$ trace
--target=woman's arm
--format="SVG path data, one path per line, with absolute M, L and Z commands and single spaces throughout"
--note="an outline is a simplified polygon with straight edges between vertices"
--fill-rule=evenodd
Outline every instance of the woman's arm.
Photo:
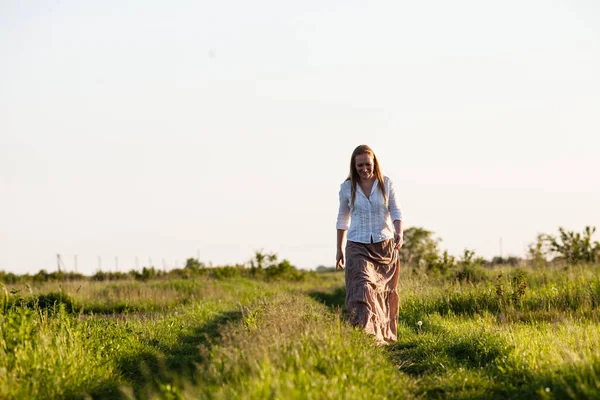
M 351 219 L 351 211 L 349 205 L 349 193 L 347 184 L 345 183 L 340 186 L 339 197 L 339 207 L 336 225 L 337 230 L 336 261 L 336 270 L 344 268 L 345 261 L 344 256 L 343 244 L 347 234 Z
M 402 247 L 403 241 L 403 232 L 402 221 L 400 220 L 394 220 L 393 223 L 395 231 L 394 239 L 396 244 L 396 249 L 400 249 Z
M 343 248 L 343 244 L 346 237 L 346 235 L 347 231 L 342 229 L 337 229 L 337 244 L 336 249 L 337 247 L 336 262 L 336 270 L 344 268 L 345 260 Z
M 389 189 L 388 210 L 393 221 L 394 228 L 395 232 L 394 239 L 396 244 L 395 248 L 399 250 L 402 246 L 403 240 L 402 213 L 400 207 L 395 185 L 391 179 L 387 178 L 389 185 Z

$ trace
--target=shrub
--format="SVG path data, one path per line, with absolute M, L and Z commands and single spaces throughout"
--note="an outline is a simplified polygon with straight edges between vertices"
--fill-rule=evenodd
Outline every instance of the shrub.
M 239 275 L 239 271 L 238 268 L 231 266 L 225 266 L 223 267 L 218 267 L 211 269 L 211 276 L 216 279 L 222 279 L 234 277 Z
M 496 284 L 496 291 L 498 302 L 500 307 L 511 305 L 517 308 L 521 306 L 523 296 L 525 295 L 527 284 L 526 275 L 524 271 L 519 269 L 514 274 L 508 282 L 508 284 L 505 288 L 503 281 L 503 276 L 501 272 L 497 277 Z
M 461 281 L 468 282 L 477 282 L 487 280 L 486 275 L 482 268 L 485 261 L 482 257 L 476 257 L 475 252 L 471 250 L 465 249 L 462 258 L 458 264 L 458 269 L 455 274 L 456 279 Z
M 559 238 L 548 235 L 547 239 L 550 245 L 550 250 L 560 255 L 559 257 L 568 264 L 573 264 L 588 263 L 592 264 L 600 261 L 600 244 L 598 241 L 592 242 L 592 237 L 596 230 L 595 227 L 586 226 L 583 233 L 576 233 L 572 231 L 567 231 L 561 227 L 559 229 Z
M 305 277 L 303 273 L 295 268 L 289 261 L 284 259 L 283 261 L 277 264 L 274 264 L 266 268 L 265 273 L 265 279 L 269 280 L 276 279 L 285 279 L 298 281 L 299 280 L 303 280 Z

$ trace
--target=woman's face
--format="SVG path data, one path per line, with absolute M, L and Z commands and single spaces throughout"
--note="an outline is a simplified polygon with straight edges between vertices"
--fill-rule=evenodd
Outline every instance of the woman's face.
M 361 179 L 369 179 L 373 178 L 374 168 L 373 156 L 367 153 L 368 154 L 360 154 L 355 157 L 355 167 Z

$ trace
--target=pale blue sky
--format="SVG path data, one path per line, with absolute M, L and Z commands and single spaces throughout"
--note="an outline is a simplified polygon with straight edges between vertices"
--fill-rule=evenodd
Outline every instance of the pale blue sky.
M 82 1 L 30 2 L 3 0 L 0 9 L 0 269 L 23 273 L 55 268 L 56 253 L 62 253 L 66 267 L 72 270 L 76 254 L 80 272 L 93 273 L 101 256 L 104 269 L 114 269 L 117 255 L 121 271 L 149 263 L 174 265 L 196 255 L 215 264 L 246 262 L 257 248 L 272 251 L 303 269 L 334 264 L 338 188 L 348 173 L 350 153 L 358 144 L 368 143 L 377 153 L 385 173 L 398 183 L 406 226 L 425 226 L 443 239 L 441 246 L 457 256 L 467 247 L 488 258 L 498 254 L 501 236 L 504 255 L 523 255 L 538 232 L 555 233 L 559 226 L 581 231 L 586 224 L 600 227 L 600 4 L 596 1 L 384 1 L 223 2 Z

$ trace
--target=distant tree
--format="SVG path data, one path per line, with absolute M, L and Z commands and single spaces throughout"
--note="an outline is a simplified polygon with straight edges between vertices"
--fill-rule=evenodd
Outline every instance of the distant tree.
M 560 259 L 568 264 L 593 263 L 600 262 L 600 243 L 597 241 L 592 241 L 592 237 L 596 230 L 595 227 L 586 226 L 582 233 L 578 233 L 571 231 L 567 231 L 562 227 L 559 228 L 559 237 L 548 235 L 547 240 L 551 251 L 559 255 Z
M 276 264 L 278 257 L 276 253 L 265 253 L 264 250 L 256 250 L 254 257 L 250 262 L 250 267 L 251 265 L 250 271 L 252 275 L 262 274 L 264 269 L 271 265 Z
M 263 269 L 266 258 L 267 260 L 267 255 L 262 251 L 264 250 L 256 250 L 254 260 L 251 261 L 252 266 L 257 268 L 258 269 Z
M 20 279 L 20 277 L 15 274 L 10 272 L 6 272 L 2 270 L 0 270 L 0 282 L 3 282 L 9 284 L 13 284 L 17 283 Z
M 335 271 L 335 267 L 328 267 L 321 265 L 319 265 L 316 269 L 317 273 L 318 272 Z
M 511 256 L 506 257 L 496 256 L 491 259 L 490 265 L 494 266 L 495 265 L 506 265 L 515 266 L 519 265 L 522 261 L 523 260 L 519 257 Z
M 430 258 L 427 263 L 427 270 L 445 275 L 451 270 L 457 267 L 456 258 L 450 255 L 446 249 L 441 256 L 434 259 Z
M 474 250 L 466 249 L 464 249 L 463 255 L 460 260 L 459 263 L 460 266 L 482 266 L 486 262 L 484 258 L 480 256 L 476 256 L 476 254 Z
M 420 227 L 410 227 L 404 231 L 404 241 L 400 253 L 401 262 L 414 267 L 427 265 L 429 263 L 435 262 L 439 257 L 438 245 L 441 240 L 433 238 L 433 232 Z
M 267 280 L 276 279 L 282 279 L 299 280 L 304 279 L 304 274 L 296 269 L 288 260 L 285 259 L 278 263 L 274 263 L 268 266 L 265 270 L 265 277 Z
M 184 268 L 192 271 L 196 272 L 201 269 L 203 269 L 207 266 L 204 263 L 195 258 L 189 258 L 186 260 L 186 264 Z
M 523 260 L 521 257 L 512 256 L 508 256 L 505 260 L 507 265 L 516 266 L 522 264 Z
M 456 266 L 456 270 L 455 275 L 456 279 L 461 281 L 470 282 L 479 281 L 485 279 L 485 275 L 481 273 L 481 267 L 487 262 L 481 257 L 476 255 L 475 251 L 468 249 L 464 249 L 463 255 L 458 262 Z
M 46 282 L 50 279 L 50 275 L 45 269 L 41 269 L 37 274 L 33 275 L 33 281 L 42 282 Z
M 550 247 L 550 242 L 548 234 L 537 234 L 536 242 L 529 245 L 527 255 L 529 262 L 535 266 L 546 266 L 552 251 Z

